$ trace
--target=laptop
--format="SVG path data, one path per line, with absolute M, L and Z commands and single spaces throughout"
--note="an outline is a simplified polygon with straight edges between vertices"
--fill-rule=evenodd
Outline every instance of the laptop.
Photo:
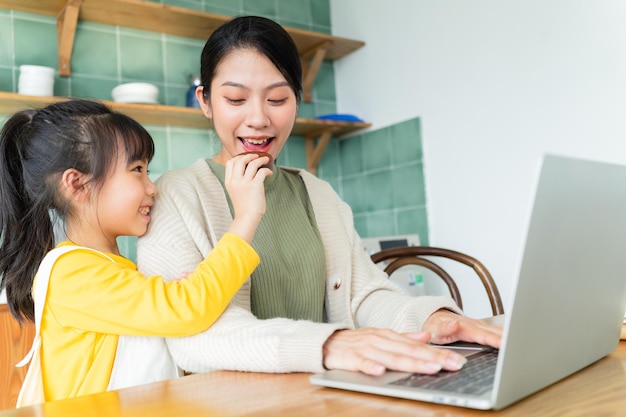
M 458 348 L 469 360 L 459 372 L 441 372 L 434 377 L 389 371 L 385 375 L 375 377 L 356 372 L 333 370 L 311 376 L 310 383 L 328 387 L 478 409 L 502 409 L 592 364 L 615 350 L 619 342 L 626 299 L 626 166 L 603 163 L 547 154 L 542 158 L 527 233 L 511 307 L 503 317 L 503 339 L 499 350 L 468 344 L 441 348 Z M 446 388 L 433 387 L 438 379 L 462 380 L 476 376 L 479 372 L 469 369 L 476 359 L 493 365 L 486 372 L 487 390 L 470 388 L 479 384 L 472 381 L 469 388 L 459 388 L 459 382 L 445 383 Z

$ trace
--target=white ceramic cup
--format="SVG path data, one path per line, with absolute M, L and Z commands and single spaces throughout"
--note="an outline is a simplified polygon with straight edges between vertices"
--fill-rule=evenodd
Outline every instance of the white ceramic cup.
M 40 66 L 36 65 L 21 65 L 18 83 L 18 93 L 20 94 L 38 96 L 52 96 L 53 94 L 55 69 L 51 67 Z

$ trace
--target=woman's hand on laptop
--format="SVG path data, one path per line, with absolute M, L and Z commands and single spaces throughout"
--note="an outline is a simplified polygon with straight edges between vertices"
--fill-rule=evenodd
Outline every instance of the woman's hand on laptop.
M 328 369 L 340 369 L 361 372 L 372 375 L 383 375 L 387 369 L 408 372 L 434 374 L 443 369 L 453 371 L 460 370 L 467 360 L 463 356 L 448 349 L 442 349 L 427 345 L 432 336 L 427 332 L 411 333 L 398 333 L 388 329 L 372 328 L 353 329 L 336 331 L 328 338 L 323 347 L 323 364 Z
M 500 347 L 502 332 L 502 327 L 488 324 L 484 321 L 470 318 L 454 313 L 448 310 L 439 310 L 432 314 L 424 324 L 422 330 L 432 335 L 431 343 L 440 344 L 447 344 L 459 341 L 471 342 L 496 348 Z

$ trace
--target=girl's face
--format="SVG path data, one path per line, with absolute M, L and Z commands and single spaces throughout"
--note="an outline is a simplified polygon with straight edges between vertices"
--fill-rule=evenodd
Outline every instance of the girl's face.
M 222 151 L 213 159 L 219 163 L 224 164 L 235 155 L 250 151 L 260 151 L 269 153 L 276 159 L 288 138 L 294 125 L 297 113 L 297 103 L 295 93 L 284 77 L 266 56 L 254 50 L 246 49 L 238 49 L 228 54 L 217 67 L 216 74 L 211 83 L 211 93 L 206 103 L 202 99 L 202 87 L 197 90 L 198 99 L 206 116 L 213 119 L 214 128 L 222 144 Z
M 91 214 L 94 235 L 101 236 L 102 240 L 98 246 L 91 246 L 99 249 L 114 253 L 118 253 L 115 239 L 119 236 L 141 236 L 147 231 L 147 227 L 150 220 L 150 212 L 157 189 L 155 185 L 148 177 L 148 161 L 135 161 L 130 164 L 126 164 L 126 156 L 124 152 L 120 152 L 116 166 L 106 179 L 102 187 L 93 198 Z M 108 244 L 109 248 L 103 247 Z

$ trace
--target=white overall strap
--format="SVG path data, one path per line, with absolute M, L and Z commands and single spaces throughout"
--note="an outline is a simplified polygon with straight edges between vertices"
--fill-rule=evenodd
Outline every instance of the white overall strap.
M 34 285 L 33 296 L 35 320 L 35 337 L 31 348 L 27 354 L 15 367 L 22 367 L 28 364 L 39 347 L 40 330 L 43 311 L 44 306 L 47 295 L 49 281 L 52 267 L 59 257 L 68 252 L 80 249 L 93 251 L 113 261 L 110 257 L 103 253 L 94 249 L 78 246 L 62 246 L 52 250 L 45 256 L 40 265 L 36 275 L 37 279 Z

